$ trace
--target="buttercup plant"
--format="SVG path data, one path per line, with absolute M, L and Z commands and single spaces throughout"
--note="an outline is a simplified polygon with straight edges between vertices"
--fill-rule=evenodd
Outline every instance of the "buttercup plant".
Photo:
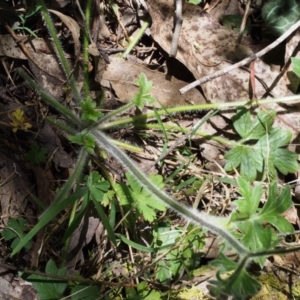
M 267 191 L 269 199 L 261 211 L 258 206 L 262 193 L 260 188 L 256 188 L 256 194 L 252 195 L 250 183 L 241 178 L 237 181 L 242 197 L 239 201 L 238 209 L 229 217 L 216 217 L 189 207 L 179 202 L 155 185 L 135 164 L 118 145 L 103 132 L 106 128 L 155 117 L 155 113 L 150 113 L 130 118 L 121 118 L 111 122 L 110 119 L 132 107 L 136 106 L 140 109 L 154 100 L 150 93 L 152 85 L 142 73 L 138 81 L 139 91 L 132 101 L 126 105 L 112 112 L 105 115 L 98 111 L 94 103 L 85 91 L 86 99 L 81 99 L 76 84 L 56 35 L 54 26 L 49 16 L 46 6 L 42 0 L 38 0 L 45 21 L 54 42 L 62 66 L 71 86 L 74 96 L 81 108 L 81 117 L 75 115 L 71 110 L 59 103 L 48 94 L 21 69 L 20 73 L 30 86 L 38 91 L 43 99 L 67 119 L 70 126 L 50 119 L 55 124 L 70 135 L 69 140 L 82 146 L 79 152 L 76 165 L 72 174 L 66 183 L 58 192 L 54 201 L 41 215 L 38 222 L 13 249 L 12 256 L 19 252 L 40 230 L 52 220 L 64 209 L 88 192 L 88 188 L 80 188 L 79 184 L 89 154 L 97 154 L 100 148 L 122 165 L 128 172 L 140 187 L 146 189 L 153 197 L 188 221 L 213 233 L 225 241 L 227 245 L 234 249 L 239 256 L 239 262 L 231 262 L 223 254 L 215 264 L 221 272 L 233 271 L 229 277 L 225 278 L 219 272 L 212 284 L 212 293 L 217 296 L 223 293 L 233 294 L 238 299 L 242 299 L 248 295 L 254 294 L 258 291 L 259 283 L 247 273 L 245 268 L 250 261 L 255 259 L 263 266 L 263 257 L 276 253 L 284 253 L 299 250 L 300 247 L 273 249 L 278 242 L 270 226 L 268 230 L 270 237 L 268 243 L 258 244 L 255 249 L 251 248 L 247 239 L 245 228 L 246 221 L 260 229 L 261 223 L 251 220 L 256 220 L 258 215 L 263 222 L 263 215 L 270 216 L 264 221 L 275 226 L 273 219 L 286 210 L 291 204 L 289 188 L 278 189 L 276 183 Z M 169 113 L 205 109 L 218 109 L 229 107 L 245 106 L 252 103 L 238 102 L 234 103 L 209 104 L 192 106 L 185 106 L 158 110 L 156 114 L 161 115 Z M 95 204 L 97 210 L 112 242 L 116 244 L 114 233 L 99 204 Z M 293 233 L 293 228 L 282 221 L 283 225 L 277 229 L 284 233 Z M 283 101 L 283 99 L 256 101 L 255 104 Z M 253 206 L 250 211 L 245 208 L 250 205 L 253 198 L 257 206 Z M 285 101 L 299 100 L 299 96 L 286 98 Z M 69 192 L 74 185 L 78 186 L 74 193 L 69 196 Z M 91 1 L 87 1 L 87 12 L 90 8 Z M 237 229 L 241 230 L 242 234 L 237 235 Z M 272 204 L 273 200 L 279 201 Z M 197 130 L 196 134 L 201 134 Z

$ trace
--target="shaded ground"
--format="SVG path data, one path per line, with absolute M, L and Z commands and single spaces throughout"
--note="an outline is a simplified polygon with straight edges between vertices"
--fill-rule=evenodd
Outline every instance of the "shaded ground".
M 207 4 L 206 11 L 186 4 L 184 12 L 184 22 L 176 58 L 167 58 L 172 38 L 173 18 L 173 1 L 154 0 L 148 3 L 152 25 L 141 38 L 125 61 L 119 55 L 129 46 L 127 37 L 136 35 L 142 21 L 148 16 L 144 9 L 139 9 L 129 1 L 116 1 L 121 19 L 116 18 L 109 3 L 94 1 L 91 34 L 101 54 L 100 58 L 91 53 L 90 65 L 91 95 L 104 112 L 112 110 L 129 101 L 138 90 L 134 82 L 142 71 L 153 84 L 152 94 L 165 107 L 192 104 L 213 103 L 294 95 L 298 90 L 297 80 L 291 72 L 289 57 L 297 55 L 299 33 L 295 34 L 288 42 L 278 47 L 265 58 L 243 68 L 237 69 L 229 74 L 211 81 L 201 88 L 194 89 L 181 96 L 177 91 L 196 78 L 208 75 L 225 68 L 270 44 L 270 37 L 256 28 L 245 34 L 241 45 L 236 48 L 237 34 L 232 30 L 225 29 L 216 22 L 223 13 L 243 16 L 244 11 L 237 1 L 229 1 L 229 7 L 215 0 Z M 55 193 L 69 177 L 78 153 L 77 147 L 68 141 L 67 135 L 44 119 L 49 115 L 65 123 L 59 114 L 42 102 L 40 96 L 25 84 L 23 79 L 18 75 L 18 68 L 25 68 L 48 93 L 77 113 L 80 109 L 70 95 L 69 87 L 60 69 L 46 28 L 39 14 L 33 14 L 23 25 L 20 19 L 26 10 L 22 4 L 7 1 L 0 5 L 0 71 L 0 140 L 1 144 L 0 161 L 0 195 L 2 228 L 8 227 L 9 219 L 22 217 L 26 222 L 25 231 L 34 225 L 43 210 L 36 197 L 47 207 L 55 197 Z M 161 291 L 160 297 L 167 297 L 167 291 L 174 290 L 172 299 L 194 299 L 192 286 L 197 286 L 196 295 L 207 288 L 203 285 L 215 272 L 206 268 L 208 262 L 216 257 L 219 250 L 219 244 L 208 234 L 199 243 L 202 247 L 197 253 L 201 260 L 195 259 L 192 270 L 183 270 L 164 284 L 152 275 L 160 270 L 158 264 L 151 270 L 151 255 L 145 252 L 134 251 L 123 242 L 115 249 L 107 238 L 107 233 L 94 210 L 90 208 L 80 225 L 72 234 L 65 264 L 69 277 L 78 274 L 87 279 L 91 278 L 121 284 L 117 289 L 103 285 L 100 294 L 109 297 L 118 297 L 124 286 L 136 287 L 138 282 L 146 280 L 150 289 Z M 160 165 L 157 160 L 166 144 L 165 135 L 152 129 L 138 131 L 133 127 L 110 131 L 111 136 L 118 140 L 125 140 L 144 149 L 143 153 L 130 155 L 147 174 L 162 174 L 164 179 L 173 177 L 167 188 L 178 199 L 192 206 L 198 196 L 202 210 L 213 211 L 219 215 L 231 212 L 230 200 L 237 198 L 236 189 L 213 178 L 224 176 L 224 154 L 227 148 L 218 143 L 195 136 L 190 142 L 184 134 L 169 134 L 167 145 L 170 149 Z M 54 222 L 36 236 L 29 247 L 13 258 L 9 258 L 12 246 L 10 241 L 1 240 L 2 263 L 20 268 L 44 270 L 46 263 L 51 259 L 59 265 L 62 254 L 65 250 L 60 242 L 65 232 L 69 211 L 66 211 Z M 261 297 L 252 299 L 288 299 L 299 296 L 297 276 L 299 260 L 297 253 L 284 256 L 272 256 L 263 271 L 259 272 L 256 265 L 252 269 L 261 276 L 260 281 L 264 284 Z M 55 25 L 66 55 L 74 69 L 79 86 L 83 84 L 81 43 L 83 21 L 77 6 L 66 1 L 52 1 L 49 7 L 58 11 L 64 15 L 53 14 Z M 297 108 L 275 105 L 271 105 L 278 113 L 276 124 L 291 131 L 294 136 L 290 150 L 298 152 L 299 116 Z M 212 118 L 200 128 L 208 134 L 231 139 L 235 138 L 230 119 L 234 112 L 228 111 Z M 148 222 L 139 217 L 134 224 L 123 225 L 115 231 L 145 246 L 149 246 L 152 222 Z M 86 174 L 105 169 L 116 182 L 127 182 L 121 167 L 111 159 L 107 158 L 100 161 L 95 159 L 86 170 Z M 4 266 L 10 278 L 2 277 L 8 287 L 2 289 L 3 299 L 35 299 L 33 294 L 25 295 L 27 288 L 19 287 L 22 291 L 17 295 L 15 283 L 21 278 L 10 276 L 18 274 Z M 189 128 L 202 118 L 207 112 L 188 113 L 162 119 L 166 125 L 175 123 L 184 128 Z M 186 225 L 177 217 L 171 213 L 158 212 L 157 218 L 175 228 Z M 299 225 L 297 206 L 299 192 L 296 187 L 294 194 L 295 206 L 285 215 L 298 231 Z M 281 178 L 282 183 L 297 179 L 297 174 L 292 174 L 290 178 Z M 28 29 L 34 31 L 39 38 L 33 39 L 29 38 Z M 138 271 L 149 269 L 149 280 Z M 117 213 L 118 223 L 124 215 L 122 211 Z M 14 24 L 24 28 L 12 31 Z M 292 244 L 298 244 L 298 237 L 293 237 Z M 176 294 L 176 289 L 182 292 L 182 298 Z M 130 111 L 132 116 L 142 112 Z M 188 183 L 189 178 L 196 178 L 192 183 Z M 187 295 L 182 291 L 185 286 Z M 109 212 L 109 205 L 104 209 Z

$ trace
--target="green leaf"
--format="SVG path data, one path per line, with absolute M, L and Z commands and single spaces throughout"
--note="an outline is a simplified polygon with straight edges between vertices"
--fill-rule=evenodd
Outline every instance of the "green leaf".
M 81 102 L 80 105 L 81 108 L 83 113 L 82 114 L 82 119 L 85 120 L 90 120 L 95 122 L 98 121 L 99 117 L 103 115 L 102 114 L 101 112 L 96 110 L 96 103 L 89 97 L 88 96 L 86 100 Z
M 300 59 L 296 57 L 292 57 L 291 59 L 292 63 L 292 69 L 295 74 L 300 78 Z
M 172 278 L 174 273 L 175 273 L 178 268 L 176 268 L 175 272 L 174 271 L 174 266 L 177 267 L 176 265 L 175 266 L 173 261 L 172 259 L 171 261 L 164 259 L 163 259 L 159 261 L 157 265 L 156 276 L 157 280 L 164 284 L 168 284 Z M 176 260 L 175 263 L 176 264 Z
M 276 167 L 282 174 L 286 175 L 293 172 L 298 172 L 298 161 L 297 163 L 298 158 L 298 154 L 290 151 L 286 149 L 283 149 L 279 148 L 274 151 L 274 162 L 273 162 Z
M 119 197 L 120 197 L 120 201 L 121 205 L 129 205 L 134 206 L 135 204 L 138 211 L 144 218 L 146 221 L 153 222 L 156 217 L 156 210 L 165 211 L 166 209 L 165 205 L 160 202 L 154 197 L 149 192 L 139 185 L 137 181 L 128 173 L 126 173 L 126 177 L 129 184 L 129 188 L 126 184 L 116 184 L 116 191 Z M 162 176 L 158 175 L 150 175 L 149 177 L 153 182 L 155 184 L 161 189 L 164 185 Z
M 169 252 L 170 248 L 173 247 L 176 242 L 176 239 L 180 237 L 182 232 L 175 228 L 171 229 L 167 225 L 163 227 L 158 227 L 156 231 L 153 232 L 154 239 L 153 242 L 154 247 L 158 248 L 159 250 L 157 255 L 159 256 L 166 252 L 166 256 L 163 259 L 159 260 L 157 268 L 156 277 L 160 282 L 164 283 L 168 283 L 171 278 L 179 272 L 180 268 L 180 262 L 177 258 L 178 250 L 173 251 Z
M 84 130 L 77 134 L 73 136 L 72 135 L 68 136 L 68 138 L 71 142 L 76 143 L 85 147 L 87 151 L 91 154 L 95 153 L 94 152 L 95 144 L 95 140 L 94 136 L 90 135 L 86 128 Z
M 267 28 L 275 35 L 279 36 L 286 32 L 288 29 L 300 19 L 300 5 L 299 1 L 295 0 L 270 0 L 263 6 L 261 15 L 264 21 Z
M 131 101 L 133 103 L 141 110 L 142 110 L 144 106 L 153 103 L 155 100 L 155 98 L 149 94 L 152 88 L 152 81 L 148 81 L 146 75 L 143 73 L 141 73 L 139 79 L 135 81 L 137 83 L 139 87 L 139 91 Z
M 107 233 L 111 242 L 116 246 L 117 244 L 114 231 L 110 224 L 106 215 L 102 207 L 97 201 L 93 200 L 94 205 L 97 212 L 101 221 L 102 221 L 104 227 L 107 231 Z
M 272 224 L 276 228 L 282 233 L 293 233 L 294 231 L 293 227 L 285 218 L 280 215 L 288 210 L 292 205 L 293 203 L 291 199 L 291 194 L 290 187 L 286 186 L 280 191 L 278 191 L 277 183 L 275 182 L 269 185 L 268 195 L 268 199 L 260 213 L 258 215 L 259 219 L 263 221 Z
M 233 118 L 235 129 L 243 139 L 234 146 L 229 152 L 224 155 L 227 160 L 224 170 L 231 171 L 240 168 L 240 175 L 252 183 L 257 177 L 258 173 L 261 174 L 266 175 L 273 179 L 277 176 L 277 169 L 284 174 L 292 173 L 298 170 L 297 154 L 282 148 L 287 146 L 291 139 L 292 135 L 289 131 L 279 128 L 272 128 L 275 116 L 275 110 L 259 111 L 256 117 L 251 121 L 250 111 L 241 108 Z M 253 146 L 254 140 L 258 140 L 258 141 Z
M 155 249 L 153 248 L 144 246 L 136 243 L 128 239 L 124 236 L 123 235 L 119 235 L 120 238 L 122 242 L 123 242 L 135 249 L 137 249 L 139 251 L 151 253 L 155 251 Z
M 256 140 L 260 138 L 265 135 L 267 130 L 271 127 L 275 119 L 276 114 L 275 110 L 267 110 L 269 111 L 260 110 L 255 117 L 253 121 L 251 121 L 251 117 L 249 109 L 243 108 L 238 110 L 237 114 L 233 117 L 234 127 L 239 134 L 243 139 L 243 141 Z
M 15 254 L 23 248 L 42 228 L 55 218 L 56 215 L 64 209 L 70 204 L 73 203 L 79 198 L 83 196 L 87 193 L 87 189 L 81 189 L 83 190 L 78 190 L 78 191 L 60 202 L 60 201 L 53 204 L 50 210 L 48 210 L 44 213 L 42 218 L 39 221 L 25 236 L 12 251 L 11 256 L 15 255 Z
M 61 299 L 66 288 L 67 288 L 67 284 L 65 281 L 57 279 L 51 278 L 46 277 L 38 275 L 31 275 L 28 277 L 28 281 L 30 281 L 36 289 L 41 300 L 46 300 Z M 50 259 L 47 264 L 46 267 L 46 273 L 49 274 L 62 276 L 66 276 L 67 274 L 66 268 L 62 268 L 58 269 L 54 261 Z
M 292 137 L 292 133 L 289 131 L 276 127 L 278 128 L 272 128 L 269 134 L 267 134 L 258 141 L 254 147 L 258 150 L 265 161 L 265 165 L 269 170 L 270 175 L 274 178 L 277 176 L 275 167 L 285 175 L 289 173 L 298 172 L 298 161 L 297 163 L 298 155 L 286 149 L 279 148 L 286 146 L 290 141 Z
M 286 146 L 290 141 L 292 137 L 292 133 L 290 131 L 282 129 L 279 127 L 275 127 L 277 128 L 272 128 L 269 133 L 270 134 L 265 134 L 259 141 L 256 145 L 256 148 L 258 148 L 262 151 L 262 147 L 265 147 L 273 149 L 271 150 L 281 147 Z M 268 151 L 264 151 L 265 155 L 267 156 L 269 154 L 265 153 Z
M 94 285 L 92 286 L 87 286 L 86 284 L 80 283 L 81 284 L 77 284 L 76 286 L 72 288 L 71 293 L 72 295 L 71 300 L 87 300 L 96 299 L 99 297 L 100 293 L 100 287 Z
M 39 147 L 37 143 L 36 142 L 32 142 L 30 146 L 30 150 L 29 151 L 26 155 L 27 160 L 28 160 L 31 165 L 36 165 L 42 163 L 46 161 L 47 153 L 47 149 L 44 147 Z
M 89 190 L 91 199 L 100 202 L 102 202 L 104 195 L 108 190 L 110 186 L 110 184 L 106 181 L 100 180 L 102 179 L 98 171 L 93 171 L 90 175 L 85 177 L 85 178 L 87 182 L 87 186 Z
M 282 190 L 278 190 L 277 183 L 275 182 L 269 185 L 267 202 L 266 202 L 261 210 L 259 207 L 261 198 L 263 193 L 262 184 L 260 183 L 253 188 L 244 178 L 240 177 L 237 180 L 239 188 L 239 193 L 244 197 L 234 202 L 237 208 L 237 210 L 232 213 L 230 220 L 230 226 L 233 226 L 239 233 L 239 235 L 243 244 L 254 252 L 266 250 L 274 247 L 278 244 L 279 240 L 274 230 L 270 225 L 277 229 L 280 233 L 291 233 L 294 231 L 293 227 L 281 214 L 288 210 L 292 204 L 290 190 L 288 186 L 284 187 Z M 255 260 L 263 267 L 265 261 L 265 257 L 261 257 Z
M 116 194 L 114 190 L 111 189 L 109 190 L 105 193 L 101 202 L 102 205 L 106 207 L 107 206 L 113 201 L 114 198 L 115 200 L 115 194 Z
M 230 295 L 236 300 L 243 300 L 250 296 L 257 294 L 261 286 L 259 282 L 254 278 L 250 276 L 244 268 L 240 270 L 239 274 L 228 275 L 227 271 L 230 274 L 238 268 L 238 263 L 235 262 L 229 259 L 222 253 L 218 256 L 220 257 L 209 264 L 219 269 L 219 273 L 217 274 L 217 278 L 209 281 L 210 285 L 209 289 L 212 296 L 218 299 L 225 294 Z
M 238 209 L 239 213 L 245 216 L 249 217 L 255 213 L 256 213 L 260 203 L 263 191 L 262 187 L 262 183 L 257 184 L 254 188 L 243 178 L 242 177 L 238 177 L 237 181 L 239 188 L 239 192 L 243 197 L 243 198 L 234 202 Z
M 247 145 L 238 145 L 225 154 L 225 158 L 227 159 L 226 165 L 223 167 L 227 171 L 232 171 L 240 166 L 240 175 L 242 176 L 251 182 L 255 180 L 257 176 L 257 172 L 263 172 L 263 162 L 262 157 L 259 152 L 256 151 L 251 147 Z
M 188 0 L 189 3 L 196 5 L 200 4 L 203 0 Z
M 21 218 L 15 219 L 10 218 L 7 225 L 1 233 L 2 237 L 7 241 L 12 240 L 11 248 L 14 249 L 25 235 L 24 229 L 26 228 L 25 219 L 20 217 Z M 31 242 L 29 241 L 23 246 L 27 249 L 31 249 Z
M 241 23 L 242 25 L 243 16 L 241 15 L 222 15 L 220 18 L 222 25 L 226 28 L 230 30 L 232 30 L 238 33 L 240 31 Z M 247 21 L 244 31 L 244 34 L 247 35 L 250 31 L 251 28 L 250 23 L 251 22 Z
M 142 281 L 137 286 L 138 295 L 142 296 L 142 298 L 140 299 L 147 300 L 161 300 L 160 293 L 161 292 L 154 290 L 152 287 L 150 290 L 150 288 L 147 283 L 148 282 Z
M 184 227 L 178 227 L 171 229 L 169 226 L 159 227 L 154 232 L 153 246 L 158 250 L 157 256 L 161 256 L 165 253 L 164 257 L 159 261 L 156 275 L 157 279 L 164 283 L 168 283 L 173 278 L 177 276 L 185 269 L 194 269 L 199 265 L 200 261 L 199 254 L 200 250 L 205 244 L 205 239 L 202 234 L 202 230 L 194 225 L 189 225 L 184 231 Z M 176 245 L 176 247 L 171 252 L 170 249 Z

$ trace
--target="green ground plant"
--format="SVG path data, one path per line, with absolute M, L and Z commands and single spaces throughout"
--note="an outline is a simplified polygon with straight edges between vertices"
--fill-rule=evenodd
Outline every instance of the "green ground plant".
M 133 107 L 141 108 L 154 101 L 150 93 L 152 85 L 142 73 L 138 80 L 139 91 L 131 102 L 112 112 L 103 115 L 88 94 L 89 84 L 86 75 L 85 80 L 84 97 L 80 96 L 75 79 L 65 58 L 47 9 L 42 0 L 38 0 L 45 22 L 54 41 L 59 59 L 69 81 L 74 97 L 81 109 L 81 115 L 77 116 L 72 110 L 59 103 L 49 95 L 24 71 L 19 71 L 29 85 L 40 93 L 44 101 L 52 106 L 68 121 L 68 126 L 50 118 L 47 119 L 69 134 L 70 141 L 81 146 L 79 151 L 76 165 L 65 185 L 60 188 L 53 203 L 40 215 L 37 223 L 13 248 L 11 256 L 15 255 L 30 242 L 38 232 L 70 205 L 73 207 L 63 241 L 67 250 L 70 237 L 86 213 L 90 204 L 95 208 L 113 246 L 117 247 L 122 242 L 140 251 L 150 252 L 158 270 L 156 279 L 162 282 L 168 282 L 184 270 L 188 272 L 200 263 L 197 254 L 202 247 L 205 231 L 210 231 L 223 240 L 226 246 L 234 250 L 240 256 L 237 262 L 229 260 L 223 253 L 212 263 L 218 270 L 216 278 L 211 281 L 211 292 L 216 298 L 224 294 L 234 296 L 234 299 L 243 299 L 258 292 L 260 283 L 247 272 L 247 267 L 253 259 L 262 267 L 267 256 L 276 253 L 285 253 L 298 250 L 300 248 L 276 248 L 280 241 L 278 233 L 288 234 L 294 231 L 290 223 L 280 216 L 292 205 L 290 188 L 277 186 L 277 170 L 285 174 L 298 170 L 296 155 L 285 148 L 291 138 L 290 132 L 272 127 L 275 116 L 275 111 L 259 111 L 251 121 L 250 105 L 293 100 L 299 100 L 298 96 L 281 99 L 271 99 L 254 102 L 244 102 L 213 104 L 167 108 L 128 118 L 122 117 L 122 113 Z M 209 109 L 220 109 L 230 107 L 240 107 L 233 121 L 234 127 L 242 139 L 238 142 L 210 136 L 195 128 L 192 134 L 215 140 L 231 148 L 227 155 L 226 171 L 240 169 L 240 176 L 232 181 L 241 197 L 235 202 L 236 207 L 228 217 L 217 217 L 184 205 L 162 190 L 165 183 L 160 176 L 149 177 L 142 172 L 120 147 L 120 143 L 111 139 L 103 131 L 119 126 L 132 124 L 137 128 L 187 132 L 183 127 L 157 124 L 147 124 L 147 120 L 157 118 L 159 124 L 159 116 L 182 112 Z M 84 169 L 89 155 L 100 156 L 105 153 L 113 158 L 127 170 L 126 176 L 127 184 L 121 183 L 116 184 L 95 171 L 84 176 Z M 146 247 L 135 241 L 115 232 L 116 225 L 116 211 L 120 209 L 119 204 L 122 208 L 127 225 L 134 227 L 138 218 L 155 223 L 152 242 Z M 127 299 L 160 299 L 164 296 L 157 291 L 150 289 L 146 282 L 142 280 L 137 289 L 127 288 Z M 167 207 L 186 220 L 189 224 L 186 228 L 179 226 L 171 229 L 171 225 L 157 222 L 156 217 L 157 211 L 164 211 Z M 44 287 L 49 290 L 50 285 L 55 294 L 54 299 L 61 297 L 67 287 L 64 283 L 53 283 L 49 278 L 39 279 L 35 285 L 41 295 Z M 46 273 L 65 275 L 64 266 L 57 268 L 53 261 L 48 261 Z M 252 183 L 257 179 L 266 180 L 267 185 Z M 86 8 L 88 16 L 90 9 L 91 1 L 87 1 Z M 125 148 L 138 151 L 138 148 L 129 145 Z M 264 194 L 267 200 L 264 204 L 260 203 Z M 194 179 L 181 188 L 194 184 Z M 282 163 L 287 159 L 291 162 L 287 166 Z M 248 166 L 251 170 L 249 176 L 245 170 Z M 84 33 L 87 39 L 88 25 Z M 109 213 L 104 209 L 110 205 Z M 111 295 L 102 297 L 109 300 Z M 83 199 L 79 207 L 78 199 Z M 87 47 L 83 47 L 87 56 Z M 74 297 L 70 299 L 85 299 Z M 118 204 L 116 196 L 120 199 Z M 112 287 L 111 294 L 115 292 Z
M 38 13 L 41 7 L 42 6 L 32 6 L 32 7 L 28 9 L 28 10 L 25 15 L 19 14 L 20 23 L 19 25 L 15 25 L 11 28 L 14 30 L 19 30 L 27 32 L 32 36 L 36 38 L 37 38 L 37 36 L 26 24 L 28 20 L 29 19 L 33 16 Z
M 300 5 L 298 1 L 294 0 L 271 0 L 264 5 L 262 9 L 262 17 L 268 30 L 275 35 L 280 36 L 285 32 L 294 24 L 299 20 L 300 16 Z

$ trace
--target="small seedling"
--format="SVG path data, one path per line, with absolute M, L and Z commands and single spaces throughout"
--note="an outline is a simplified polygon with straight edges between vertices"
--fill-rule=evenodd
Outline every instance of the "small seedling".
M 3 238 L 7 241 L 12 241 L 11 246 L 12 250 L 13 249 L 19 244 L 21 240 L 26 234 L 24 229 L 26 228 L 25 222 L 25 218 L 20 218 L 16 219 L 10 218 L 6 227 L 2 232 L 1 234 Z M 31 247 L 31 243 L 29 240 L 24 246 L 25 249 L 30 249 Z
M 120 204 L 125 206 L 128 205 L 132 207 L 136 207 L 138 214 L 143 216 L 144 220 L 151 222 L 153 222 L 156 217 L 157 210 L 162 211 L 166 211 L 166 206 L 161 203 L 146 190 L 138 184 L 130 174 L 126 172 L 126 177 L 129 184 L 117 184 L 115 188 L 117 194 L 120 198 Z M 149 177 L 152 182 L 159 188 L 163 188 L 164 185 L 162 176 L 158 175 L 150 175 Z
M 45 162 L 46 161 L 47 153 L 47 149 L 44 147 L 39 147 L 39 146 L 36 142 L 32 142 L 30 146 L 30 149 L 26 155 L 27 160 L 28 160 L 31 165 L 37 165 Z
M 9 124 L 12 126 L 12 130 L 14 133 L 18 131 L 16 130 L 21 130 L 26 131 L 30 128 L 32 127 L 32 126 L 24 115 L 24 111 L 18 108 L 13 112 L 10 114 L 8 114 L 9 120 L 10 118 L 12 122 Z
M 21 13 L 19 16 L 21 23 L 20 25 L 16 25 L 11 28 L 14 30 L 22 30 L 26 31 L 32 36 L 36 38 L 38 38 L 38 37 L 31 29 L 26 26 L 26 22 L 30 17 L 34 15 L 41 10 L 41 6 L 35 5 L 27 11 L 25 15 L 21 15 Z

